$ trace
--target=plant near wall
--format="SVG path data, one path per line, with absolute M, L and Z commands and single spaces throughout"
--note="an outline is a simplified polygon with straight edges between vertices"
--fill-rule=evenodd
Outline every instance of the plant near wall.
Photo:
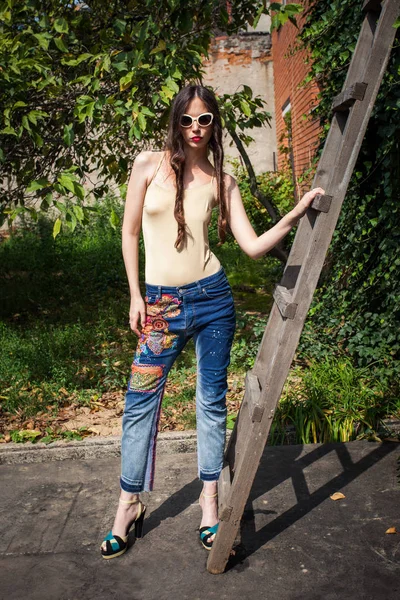
M 399 397 L 400 364 L 400 258 L 398 250 L 400 243 L 400 59 L 399 32 L 397 32 L 389 61 L 372 113 L 327 257 L 298 348 L 299 355 L 325 359 L 332 352 L 350 357 L 358 367 L 368 367 L 388 388 L 388 397 Z M 321 149 L 330 126 L 332 98 L 341 91 L 363 20 L 362 3 L 355 3 L 350 0 L 320 0 L 311 4 L 306 14 L 306 22 L 299 36 L 299 46 L 305 45 L 309 49 L 311 58 L 310 71 L 304 83 L 314 79 L 320 84 L 320 102 L 315 112 L 322 124 Z M 399 27 L 399 19 L 394 26 Z

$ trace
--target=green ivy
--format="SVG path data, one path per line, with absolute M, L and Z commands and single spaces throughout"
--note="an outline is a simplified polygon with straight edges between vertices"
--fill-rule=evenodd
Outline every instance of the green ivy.
M 390 58 L 371 116 L 327 257 L 298 348 L 299 355 L 323 359 L 333 352 L 339 355 L 347 355 L 360 367 L 367 367 L 398 395 L 400 376 L 400 217 L 400 66 L 399 31 L 397 31 Z M 309 49 L 312 61 L 309 74 L 303 83 L 315 79 L 320 84 L 320 101 L 315 113 L 319 116 L 323 131 L 321 137 L 320 152 L 330 127 L 332 98 L 341 91 L 363 21 L 362 3 L 355 3 L 351 0 L 318 0 L 308 11 L 304 28 L 297 39 Z

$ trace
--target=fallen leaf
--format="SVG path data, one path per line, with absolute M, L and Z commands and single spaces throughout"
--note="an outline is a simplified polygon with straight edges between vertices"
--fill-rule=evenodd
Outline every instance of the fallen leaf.
M 330 496 L 331 499 L 335 501 L 338 500 L 345 498 L 345 495 L 343 493 L 339 492 L 336 492 Z
M 397 531 L 395 527 L 391 527 L 387 529 L 385 533 L 388 534 L 396 534 L 397 532 Z

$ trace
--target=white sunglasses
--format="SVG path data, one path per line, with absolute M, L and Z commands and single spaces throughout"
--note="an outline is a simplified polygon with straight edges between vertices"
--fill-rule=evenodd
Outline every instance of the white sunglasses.
M 181 126 L 187 128 L 191 127 L 194 121 L 197 121 L 198 125 L 202 127 L 206 127 L 210 126 L 213 120 L 214 114 L 207 112 L 202 114 L 195 118 L 187 114 L 184 114 L 181 116 L 180 123 Z

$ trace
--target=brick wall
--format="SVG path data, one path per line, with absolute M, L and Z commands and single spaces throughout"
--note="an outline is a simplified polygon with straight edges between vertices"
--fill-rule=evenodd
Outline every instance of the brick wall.
M 318 103 L 318 83 L 312 82 L 303 87 L 299 85 L 308 73 L 311 64 L 311 60 L 307 51 L 303 50 L 293 52 L 295 47 L 300 43 L 296 39 L 305 19 L 304 15 L 300 15 L 296 18 L 299 30 L 289 21 L 278 31 L 272 31 L 272 52 L 274 71 L 275 114 L 278 151 L 278 169 L 283 169 L 288 158 L 284 153 L 279 151 L 280 139 L 285 130 L 285 125 L 282 114 L 285 104 L 289 99 L 291 108 L 293 160 L 296 179 L 309 167 L 316 150 L 320 128 L 319 121 L 313 115 L 312 110 Z M 309 188 L 308 183 L 302 185 L 302 190 L 298 186 L 297 195 Z M 297 0 L 307 10 L 308 0 Z M 312 182 L 313 174 L 307 179 Z M 305 63 L 308 56 L 310 63 Z M 287 140 L 283 143 L 287 148 Z

